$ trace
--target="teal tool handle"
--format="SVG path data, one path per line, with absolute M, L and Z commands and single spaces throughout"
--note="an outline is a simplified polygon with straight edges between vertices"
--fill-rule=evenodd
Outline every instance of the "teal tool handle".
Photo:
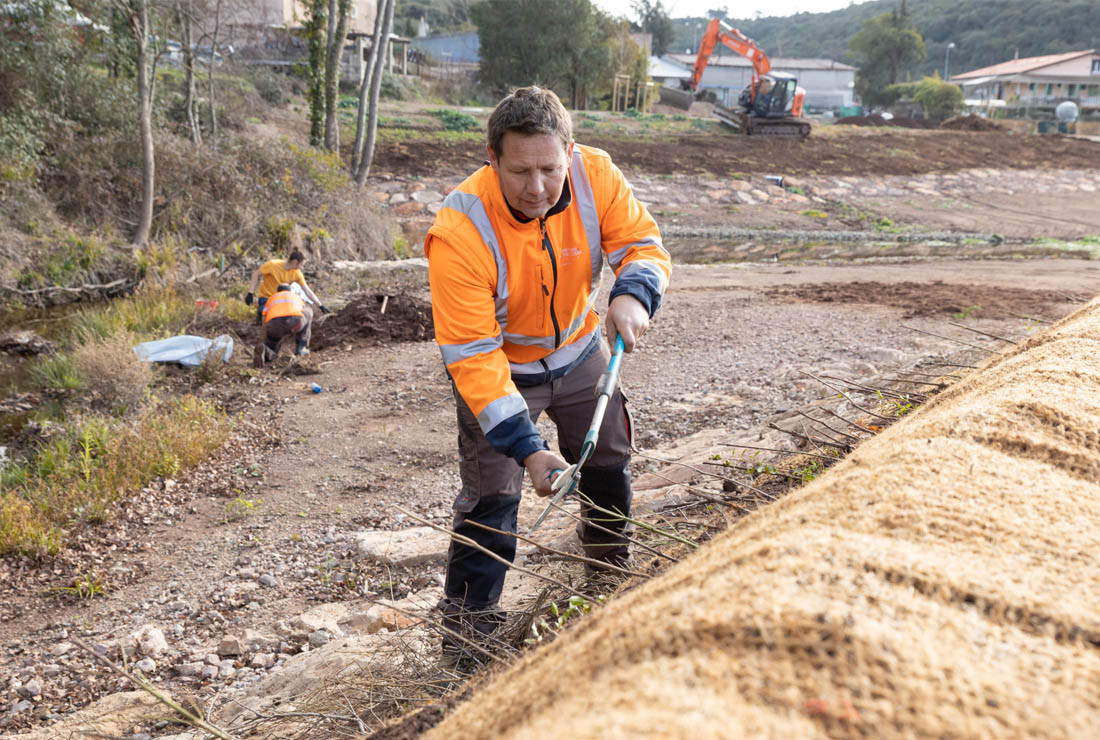
M 612 356 L 607 369 L 601 376 L 596 388 L 597 395 L 612 395 L 618 378 L 622 357 L 625 350 L 625 346 L 621 335 L 617 335 L 612 350 Z

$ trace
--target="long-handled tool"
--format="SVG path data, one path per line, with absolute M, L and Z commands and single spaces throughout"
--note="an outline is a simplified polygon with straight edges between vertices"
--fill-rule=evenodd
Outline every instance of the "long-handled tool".
M 565 469 L 552 471 L 553 480 L 552 485 L 553 497 L 544 511 L 540 514 L 531 527 L 529 532 L 535 531 L 554 508 L 575 491 L 580 481 L 581 469 L 594 453 L 606 407 L 617 385 L 622 356 L 625 349 L 622 337 L 617 334 L 612 355 L 607 369 L 601 376 L 596 385 L 597 401 L 591 424 L 585 437 L 578 461 Z

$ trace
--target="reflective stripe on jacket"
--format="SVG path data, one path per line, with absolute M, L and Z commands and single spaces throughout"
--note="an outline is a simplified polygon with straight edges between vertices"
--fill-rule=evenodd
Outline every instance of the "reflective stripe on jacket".
M 282 291 L 276 293 L 267 299 L 263 311 L 264 323 L 276 318 L 288 316 L 302 316 L 304 307 L 303 299 L 290 291 Z
M 606 152 L 575 144 L 566 185 L 571 200 L 563 210 L 538 220 L 524 220 L 509 208 L 501 192 L 496 170 L 484 165 L 447 196 L 426 239 L 435 332 L 448 372 L 494 448 L 521 461 L 528 453 L 546 448 L 515 385 L 545 382 L 564 373 L 586 355 L 599 329 L 599 318 L 594 308 L 605 257 L 616 277 L 610 297 L 626 293 L 636 297 L 653 315 L 667 286 L 671 265 L 657 226 Z

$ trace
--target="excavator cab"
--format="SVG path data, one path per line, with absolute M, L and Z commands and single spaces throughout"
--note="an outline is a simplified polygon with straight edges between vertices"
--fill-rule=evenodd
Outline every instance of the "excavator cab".
M 754 91 L 751 85 L 746 87 L 739 96 L 738 103 L 744 112 L 760 118 L 777 118 L 800 117 L 804 92 L 798 87 L 796 78 L 786 73 L 773 72 L 759 78 Z

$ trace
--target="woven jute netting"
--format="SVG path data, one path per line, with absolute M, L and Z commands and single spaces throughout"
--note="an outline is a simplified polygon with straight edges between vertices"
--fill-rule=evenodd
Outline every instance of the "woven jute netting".
M 1045 332 L 992 359 L 921 409 L 866 443 L 817 481 L 742 520 L 661 576 L 616 598 L 545 648 L 535 651 L 489 684 L 426 736 L 432 738 L 599 738 L 1014 737 L 1100 737 L 1100 299 Z

